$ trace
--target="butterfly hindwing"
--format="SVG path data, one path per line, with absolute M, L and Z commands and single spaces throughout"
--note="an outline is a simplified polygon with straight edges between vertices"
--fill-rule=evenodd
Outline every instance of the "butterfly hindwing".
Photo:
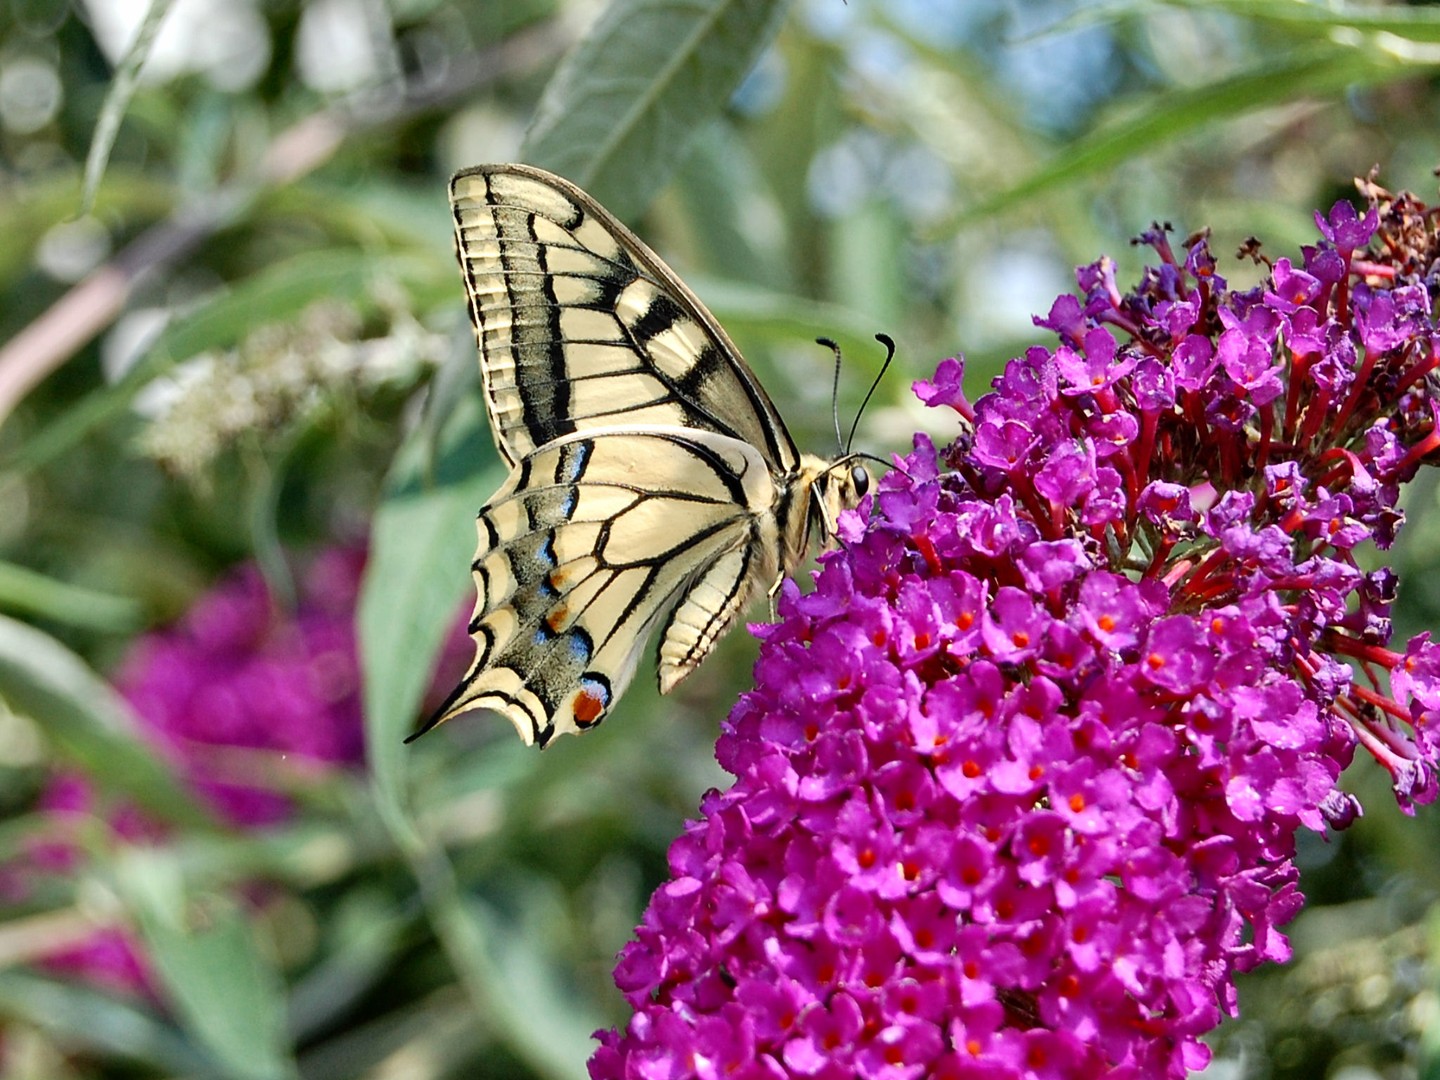
M 551 174 L 519 165 L 483 166 L 456 174 L 450 186 L 456 243 L 479 345 L 488 411 L 501 454 L 511 466 L 536 448 L 571 433 L 620 424 L 697 428 L 736 438 L 756 448 L 776 472 L 791 472 L 799 462 L 797 453 L 772 403 L 725 333 L 692 293 L 643 242 L 581 190 Z
M 478 648 L 472 669 L 435 721 L 480 705 L 507 715 L 525 741 L 545 744 L 557 734 L 584 730 L 600 722 L 628 684 L 650 631 L 673 610 L 661 647 L 662 687 L 689 672 L 777 567 L 764 553 L 773 551 L 773 481 L 766 463 L 749 444 L 709 432 L 623 428 L 576 435 L 552 441 L 524 458 L 479 516 L 480 545 L 473 567 L 479 597 L 470 629 Z

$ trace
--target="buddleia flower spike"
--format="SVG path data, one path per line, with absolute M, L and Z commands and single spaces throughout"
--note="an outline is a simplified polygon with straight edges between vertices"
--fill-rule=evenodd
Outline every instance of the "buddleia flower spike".
M 708 794 L 669 852 L 670 879 L 659 887 L 614 974 L 634 1013 L 625 1028 L 600 1033 L 592 1080 L 639 1076 L 938 1078 L 1184 1077 L 1210 1060 L 1203 1037 L 1236 1008 L 1236 974 L 1290 955 L 1281 927 L 1300 908 L 1296 834 L 1347 827 L 1360 807 L 1336 782 L 1359 748 L 1387 769 L 1403 809 L 1434 801 L 1440 741 L 1440 652 L 1424 633 L 1398 649 L 1390 644 L 1394 574 L 1362 568 L 1359 545 L 1389 546 L 1401 521 L 1399 489 L 1440 455 L 1431 269 L 1440 257 L 1432 212 L 1409 197 L 1377 193 L 1365 214 L 1338 203 L 1301 259 L 1278 258 L 1259 288 L 1231 291 L 1202 236 L 1177 251 L 1158 227 L 1143 238 L 1157 258 L 1133 291 L 1122 292 L 1106 259 L 1079 270 L 1080 296 L 1061 296 L 1038 324 L 1059 338 L 1012 361 L 978 402 L 965 397 L 960 360 L 945 360 L 916 393 L 955 419 L 955 440 L 939 452 L 921 435 L 904 465 L 879 480 L 871 519 L 844 515 L 845 546 L 824 556 L 814 592 L 781 589 L 778 626 L 766 627 L 754 682 L 725 723 L 716 754 L 734 784 Z

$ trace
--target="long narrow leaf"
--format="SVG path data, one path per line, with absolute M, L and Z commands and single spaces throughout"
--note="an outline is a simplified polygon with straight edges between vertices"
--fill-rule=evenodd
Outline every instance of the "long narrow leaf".
M 411 835 L 402 794 L 405 755 L 415 752 L 401 743 L 411 729 L 443 639 L 469 592 L 468 567 L 476 545 L 474 517 L 486 497 L 499 485 L 502 474 L 487 435 L 479 401 L 470 396 L 448 419 L 433 466 L 422 428 L 396 456 L 386 495 L 373 521 L 370 553 L 357 616 L 363 669 L 368 752 L 382 814 L 402 842 Z
M 565 988 L 553 967 L 527 944 L 536 928 L 507 923 L 493 909 L 473 897 L 462 894 L 450 863 L 442 852 L 434 851 L 411 860 L 433 927 L 475 1009 L 495 1033 L 540 1076 L 552 1080 L 566 1080 L 579 1074 L 594 1045 L 589 1035 L 603 1024 L 580 997 Z
M 137 736 L 135 722 L 127 707 L 110 686 L 53 637 L 17 621 L 0 616 L 0 695 L 16 710 L 32 718 L 46 736 L 63 749 L 63 755 L 79 766 L 103 788 L 122 795 L 174 822 L 201 828 L 210 820 L 159 758 Z
M 1440 43 L 1440 9 L 1415 5 L 1369 6 L 1331 2 L 1322 4 L 1298 0 L 1164 0 L 1170 5 L 1183 8 L 1222 12 L 1299 31 L 1327 34 L 1340 30 L 1382 33 L 1423 43 Z M 1145 5 L 1136 3 L 1135 8 L 1143 12 Z
M 86 212 L 90 211 L 121 123 L 137 86 L 140 72 L 149 55 L 161 25 L 171 5 L 171 0 L 151 0 L 132 44 L 116 69 L 99 116 L 86 160 L 83 203 Z
M 1062 147 L 1050 161 L 1014 185 L 968 207 L 954 224 L 959 225 L 982 218 L 1002 208 L 1098 173 L 1206 125 L 1311 94 L 1329 95 L 1351 86 L 1384 81 L 1406 70 L 1421 71 L 1421 65 L 1402 65 L 1393 54 L 1367 49 L 1322 45 L 1226 79 L 1156 97 L 1139 113 L 1128 114 Z M 1440 56 L 1427 66 L 1440 66 Z
M 118 878 L 141 931 L 147 954 L 182 1025 L 214 1056 L 226 1075 L 242 1080 L 289 1080 L 297 1075 L 285 1035 L 284 993 L 279 975 L 257 946 L 251 926 L 237 903 L 218 894 L 188 895 L 173 855 L 158 850 L 130 852 L 122 861 Z
M 592 31 L 566 59 L 548 85 L 521 150 L 524 159 L 573 179 L 622 218 L 636 214 L 664 184 L 696 131 L 718 113 L 776 33 L 788 4 L 785 0 L 613 0 Z
M 64 1048 L 112 1056 L 150 1066 L 154 1070 L 168 1075 L 219 1078 L 223 1075 L 197 1049 L 170 1026 L 145 1009 L 124 1002 L 111 995 L 76 984 L 60 982 L 16 971 L 0 971 L 0 1016 L 17 1020 L 45 1032 Z
M 49 619 L 72 626 L 108 632 L 121 632 L 138 628 L 142 617 L 141 605 L 135 599 L 97 591 L 56 579 L 16 564 L 0 561 L 0 608 Z

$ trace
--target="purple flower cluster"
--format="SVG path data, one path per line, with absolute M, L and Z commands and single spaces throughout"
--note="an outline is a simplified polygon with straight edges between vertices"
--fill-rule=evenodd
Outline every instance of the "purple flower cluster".
M 1012 362 L 978 403 L 963 397 L 960 362 L 948 359 L 916 392 L 964 419 L 960 438 L 941 456 L 924 439 L 881 484 L 869 517 L 850 515 L 809 596 L 786 583 L 777 626 L 765 628 L 755 684 L 726 722 L 716 753 L 736 783 L 709 795 L 670 852 L 671 879 L 657 891 L 615 974 L 634 1012 L 624 1032 L 603 1031 L 589 1070 L 594 1080 L 1182 1077 L 1210 1058 L 1199 1038 L 1235 1009 L 1234 974 L 1289 955 L 1280 926 L 1298 910 L 1295 833 L 1349 825 L 1361 808 L 1335 785 L 1358 743 L 1388 768 L 1405 809 L 1435 799 L 1440 713 L 1440 651 L 1422 635 L 1402 654 L 1388 650 L 1393 574 L 1360 570 L 1351 554 L 1363 540 L 1387 547 L 1399 523 L 1398 489 L 1437 448 L 1437 337 L 1427 274 L 1440 246 L 1421 206 L 1380 192 L 1366 216 L 1337 203 L 1299 266 L 1280 258 L 1260 288 L 1229 291 L 1201 237 L 1177 256 L 1160 227 L 1141 238 L 1159 257 L 1135 290 L 1122 295 L 1106 260 L 1078 272 L 1083 297 L 1062 296 L 1042 321 L 1060 340 Z
M 283 759 L 287 769 L 360 764 L 364 753 L 359 671 L 354 618 L 365 554 L 362 548 L 327 548 L 309 561 L 297 582 L 298 596 L 292 611 L 278 606 L 257 566 L 244 564 L 198 601 L 175 626 L 143 636 L 130 651 L 115 677 L 116 685 L 138 714 L 146 732 L 213 809 L 229 823 L 247 828 L 274 824 L 290 815 L 291 802 L 267 777 Z
M 278 604 L 256 565 L 244 564 L 199 599 L 176 625 L 138 638 L 121 665 L 114 682 L 136 712 L 144 735 L 222 820 L 238 828 L 264 828 L 291 818 L 295 808 L 285 789 L 318 770 L 360 765 L 365 752 L 355 615 L 365 558 L 363 547 L 327 548 L 304 562 L 297 576 L 298 597 L 290 609 Z M 35 873 L 70 877 L 83 860 L 85 847 L 75 835 L 89 821 L 103 816 L 116 843 L 161 842 L 168 830 L 127 805 L 103 805 L 87 779 L 75 773 L 54 777 L 37 806 L 49 819 L 45 839 L 30 846 L 26 867 L 0 867 L 20 887 L 9 890 L 14 900 L 25 900 L 24 878 Z M 102 927 L 83 940 L 48 953 L 42 966 L 53 973 L 137 993 L 150 993 L 151 984 L 142 953 L 123 927 Z M 461 617 L 447 643 L 431 693 L 435 697 L 463 671 L 471 646 Z

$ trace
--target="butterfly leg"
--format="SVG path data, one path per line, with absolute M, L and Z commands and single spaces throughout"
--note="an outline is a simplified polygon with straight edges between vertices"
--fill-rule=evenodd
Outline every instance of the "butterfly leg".
M 778 621 L 778 615 L 776 606 L 778 594 L 786 577 L 783 569 L 777 576 L 767 592 L 767 600 L 769 608 L 770 622 Z

